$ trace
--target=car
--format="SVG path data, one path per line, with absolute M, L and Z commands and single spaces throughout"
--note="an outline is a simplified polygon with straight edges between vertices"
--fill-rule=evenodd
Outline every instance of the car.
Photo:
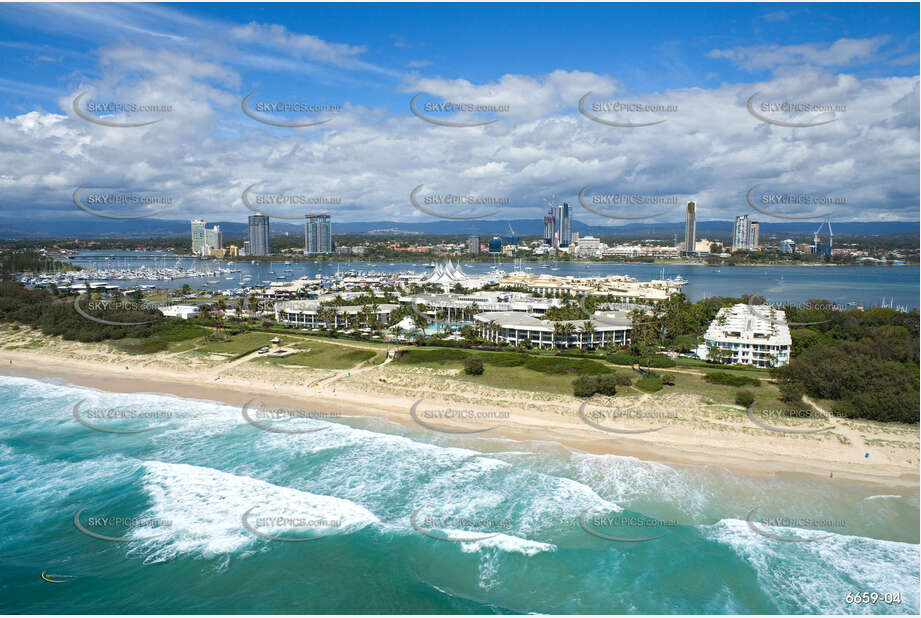
M 259 354 L 264 354 L 268 352 L 269 351 L 269 347 L 267 346 L 261 347 L 258 351 Z

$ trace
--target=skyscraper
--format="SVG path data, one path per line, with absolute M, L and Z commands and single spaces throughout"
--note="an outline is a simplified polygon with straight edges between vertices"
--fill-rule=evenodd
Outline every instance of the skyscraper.
M 748 215 L 736 216 L 733 229 L 731 251 L 749 250 L 749 231 L 750 224 Z
M 212 250 L 220 250 L 222 247 L 222 234 L 219 226 L 215 225 L 210 229 L 205 229 L 205 239 L 203 251 L 204 255 L 210 255 Z
M 196 219 L 191 221 L 191 250 L 194 255 L 201 255 L 205 244 L 205 226 L 206 224 L 204 220 Z
M 695 253 L 696 243 L 696 202 L 692 201 L 689 201 L 686 206 L 686 217 L 685 240 L 685 253 L 689 255 Z
M 556 219 L 553 207 L 552 206 L 548 214 L 544 216 L 544 243 L 555 248 L 557 247 L 557 243 L 555 242 L 557 235 Z
M 749 228 L 749 236 L 748 240 L 749 244 L 748 248 L 753 251 L 758 251 L 760 243 L 759 237 L 760 227 L 759 222 L 751 221 Z
M 558 241 L 557 248 L 565 248 L 569 246 L 571 241 L 571 221 L 568 203 L 563 203 L 554 207 L 556 220 Z
M 327 254 L 332 253 L 331 228 L 330 216 L 327 214 L 315 214 L 311 213 L 305 216 L 305 255 Z
M 247 255 L 260 256 L 265 256 L 270 255 L 270 230 L 269 217 L 265 215 L 252 215 L 248 217 L 249 225 L 249 233 L 250 253 Z
M 480 253 L 480 248 L 481 240 L 479 236 L 469 236 L 467 243 L 467 252 L 472 255 L 476 255 Z

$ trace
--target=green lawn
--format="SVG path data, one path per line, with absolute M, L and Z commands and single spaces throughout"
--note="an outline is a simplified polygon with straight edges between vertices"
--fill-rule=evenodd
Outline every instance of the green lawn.
M 234 356 L 257 350 L 261 347 L 269 345 L 273 335 L 259 332 L 247 332 L 231 336 L 227 341 L 209 341 L 197 348 L 197 351 L 206 354 L 220 354 Z
M 351 369 L 363 361 L 367 361 L 377 356 L 382 356 L 373 350 L 361 349 L 311 341 L 298 343 L 294 348 L 304 350 L 283 358 L 263 358 L 265 362 L 280 366 L 287 365 L 293 365 L 324 369 Z

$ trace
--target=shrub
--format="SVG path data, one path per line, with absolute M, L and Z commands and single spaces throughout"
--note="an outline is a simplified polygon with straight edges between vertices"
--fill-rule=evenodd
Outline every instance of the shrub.
M 483 362 L 488 365 L 502 367 L 510 367 L 521 366 L 525 364 L 527 358 L 525 354 L 517 353 L 490 353 L 482 355 Z
M 735 402 L 736 404 L 747 408 L 749 406 L 753 403 L 755 399 L 754 395 L 751 391 L 747 390 L 737 390 L 735 397 Z
M 397 358 L 400 363 L 424 363 L 428 362 L 443 363 L 463 360 L 469 357 L 470 353 L 460 349 L 444 348 L 431 348 L 427 349 L 409 349 L 401 350 Z
M 607 396 L 614 396 L 616 393 L 616 389 L 617 383 L 615 374 L 610 374 L 596 377 L 597 388 L 596 392 Z
M 632 385 L 632 380 L 629 375 L 618 373 L 614 373 L 615 384 L 622 386 L 628 386 Z
M 779 384 L 779 389 L 781 393 L 781 397 L 780 398 L 783 402 L 793 404 L 800 403 L 805 394 L 805 390 L 801 384 L 797 382 L 783 382 Z
M 662 378 L 659 374 L 650 373 L 638 379 L 635 385 L 638 389 L 648 393 L 653 393 L 661 390 L 663 385 Z
M 464 360 L 464 370 L 467 375 L 480 375 L 484 373 L 483 360 L 480 356 L 470 356 Z
M 674 367 L 678 364 L 672 359 L 663 355 L 654 355 L 643 358 L 639 361 L 641 365 L 654 368 L 669 368 Z
M 527 356 L 524 365 L 526 368 L 543 373 L 555 375 L 601 375 L 610 373 L 609 369 L 599 362 L 585 359 L 573 359 L 558 357 L 549 357 Z
M 626 351 L 620 351 L 608 356 L 607 360 L 613 364 L 630 366 L 637 362 L 637 358 Z
M 715 371 L 706 373 L 704 379 L 709 383 L 735 387 L 740 387 L 750 385 L 759 387 L 761 383 L 759 379 L 746 376 L 742 376 L 720 371 Z
M 574 397 L 587 398 L 595 394 L 597 387 L 596 379 L 592 376 L 581 376 L 572 381 Z

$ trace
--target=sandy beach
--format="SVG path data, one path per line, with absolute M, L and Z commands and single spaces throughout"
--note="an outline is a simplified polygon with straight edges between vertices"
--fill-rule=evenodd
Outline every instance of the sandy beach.
M 774 425 L 799 429 L 833 427 L 827 431 L 801 434 L 773 432 L 753 424 L 740 407 L 707 404 L 699 395 L 671 392 L 611 398 L 596 395 L 588 403 L 570 396 L 493 387 L 451 379 L 452 370 L 431 369 L 386 362 L 380 365 L 361 365 L 351 370 L 327 370 L 267 365 L 253 354 L 234 361 L 185 352 L 135 356 L 119 353 L 106 344 L 82 344 L 6 328 L 0 332 L 0 374 L 50 379 L 113 392 L 166 393 L 186 398 L 210 400 L 240 406 L 255 399 L 266 405 L 349 415 L 382 417 L 402 424 L 428 427 L 456 433 L 474 433 L 523 441 L 553 442 L 588 453 L 619 455 L 672 464 L 719 467 L 748 475 L 805 474 L 903 489 L 918 489 L 918 427 L 838 419 L 782 425 L 783 421 L 771 421 Z M 453 420 L 438 417 L 434 411 L 462 411 L 468 417 L 480 415 L 484 418 Z M 600 429 L 584 419 L 601 419 L 598 413 L 610 414 Z

